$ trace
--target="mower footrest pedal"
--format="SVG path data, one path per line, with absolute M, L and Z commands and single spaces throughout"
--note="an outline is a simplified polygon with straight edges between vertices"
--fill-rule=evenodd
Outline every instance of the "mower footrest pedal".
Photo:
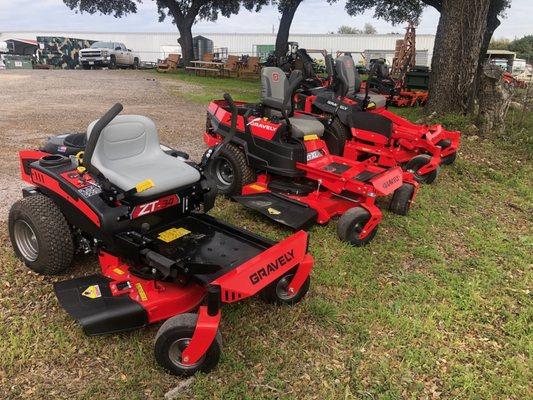
M 113 296 L 109 285 L 110 279 L 100 275 L 92 275 L 55 283 L 54 287 L 55 293 L 61 306 L 75 319 L 82 325 L 84 332 L 88 335 L 93 335 L 113 333 L 141 328 L 148 324 L 147 313 L 141 305 L 126 295 Z
M 257 211 L 276 222 L 284 225 L 296 230 L 307 229 L 316 223 L 318 214 L 315 210 L 304 204 L 296 201 L 284 196 L 273 193 L 259 193 L 250 195 L 236 196 L 233 197 L 234 200 L 248 208 Z

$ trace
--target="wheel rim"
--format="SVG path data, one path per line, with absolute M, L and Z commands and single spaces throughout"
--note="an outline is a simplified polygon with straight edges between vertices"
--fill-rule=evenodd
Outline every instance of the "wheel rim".
M 215 166 L 215 171 L 217 179 L 220 183 L 222 185 L 225 187 L 231 186 L 233 182 L 234 178 L 234 172 L 232 167 L 230 163 L 224 158 L 219 158 Z
M 206 355 L 204 355 L 196 362 L 192 364 L 184 364 L 182 361 L 182 356 L 183 352 L 188 346 L 191 340 L 190 338 L 180 338 L 175 341 L 170 345 L 169 352 L 169 358 L 173 365 L 181 369 L 186 370 L 191 370 L 197 368 L 203 361 Z
M 14 236 L 17 247 L 24 258 L 33 263 L 38 257 L 39 249 L 37 238 L 32 228 L 26 221 L 22 220 L 17 220 L 14 225 Z
M 289 285 L 292 280 L 293 276 L 291 273 L 290 275 L 286 275 L 279 280 L 276 286 L 276 295 L 279 299 L 284 300 L 290 300 L 296 296 L 296 293 L 291 293 L 288 291 Z

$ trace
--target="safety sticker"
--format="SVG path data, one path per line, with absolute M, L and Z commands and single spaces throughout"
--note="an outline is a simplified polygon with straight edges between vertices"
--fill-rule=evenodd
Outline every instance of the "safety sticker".
M 99 286 L 100 285 L 92 285 L 88 287 L 82 292 L 82 295 L 91 299 L 94 299 L 99 298 L 102 296 L 101 293 Z
M 271 207 L 266 210 L 270 213 L 269 214 L 273 215 L 277 215 L 281 214 L 281 212 Z
M 125 272 L 121 269 L 117 267 L 118 268 L 114 268 L 113 271 L 115 273 L 118 275 L 124 275 Z
M 253 184 L 249 185 L 249 187 L 255 190 L 261 191 L 265 191 L 266 190 L 265 187 L 262 186 L 257 184 Z
M 135 286 L 140 297 L 142 301 L 147 301 L 147 296 L 141 283 L 136 283 Z
M 178 239 L 186 235 L 191 233 L 190 231 L 184 228 L 180 227 L 181 228 L 171 228 L 167 230 L 162 232 L 158 234 L 158 239 L 166 243 L 168 243 Z

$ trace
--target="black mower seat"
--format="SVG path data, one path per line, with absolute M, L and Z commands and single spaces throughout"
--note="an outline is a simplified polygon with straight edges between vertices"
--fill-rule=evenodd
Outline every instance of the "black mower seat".
M 324 134 L 324 125 L 318 120 L 312 116 L 307 115 L 303 114 L 298 114 L 293 117 L 289 118 L 291 126 L 291 136 L 298 139 L 302 138 L 308 135 L 316 135 L 320 137 Z
M 167 154 L 161 149 L 156 128 L 152 120 L 143 116 L 133 115 L 121 115 L 114 118 L 103 130 L 92 155 L 91 164 L 115 186 L 125 191 L 132 189 L 138 184 L 149 179 L 153 181 L 155 186 L 136 195 L 142 197 L 149 197 L 190 185 L 200 180 L 200 172 L 190 165 L 179 159 Z M 87 129 L 87 137 L 89 137 L 94 126 L 97 121 L 93 121 Z
M 384 136 L 389 139 L 392 135 L 393 125 L 392 121 L 380 115 L 361 111 L 353 111 L 349 116 L 350 127 L 363 130 L 368 131 Z

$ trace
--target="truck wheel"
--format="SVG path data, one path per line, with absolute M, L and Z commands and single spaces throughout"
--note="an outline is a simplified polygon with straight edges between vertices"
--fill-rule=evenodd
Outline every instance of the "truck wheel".
M 206 373 L 215 368 L 219 361 L 222 345 L 222 340 L 220 332 L 218 331 L 212 343 L 206 352 L 196 363 L 189 365 L 184 364 L 182 358 L 182 353 L 186 349 L 192 338 L 198 319 L 197 315 L 192 313 L 187 313 L 178 315 L 167 320 L 160 328 L 156 336 L 154 351 L 157 362 L 164 368 L 173 374 L 181 376 L 190 376 L 200 371 Z
M 112 55 L 110 58 L 110 60 L 108 68 L 111 69 L 116 69 L 117 65 L 116 63 L 116 59 L 115 56 Z
M 91 68 L 91 66 L 89 65 L 82 65 L 82 68 L 85 70 L 90 70 Z
M 337 226 L 337 232 L 339 239 L 357 247 L 361 247 L 366 245 L 373 240 L 377 232 L 377 226 L 363 239 L 358 238 L 363 228 L 370 219 L 371 215 L 367 210 L 362 207 L 355 207 L 346 211 L 339 220 Z
M 74 243 L 71 231 L 65 218 L 55 203 L 48 197 L 41 195 L 32 195 L 16 202 L 10 209 L 8 223 L 9 235 L 16 255 L 24 262 L 27 267 L 40 274 L 49 275 L 58 274 L 64 271 L 72 262 L 74 251 Z
M 240 148 L 233 144 L 229 143 L 222 147 L 215 159 L 211 159 L 208 166 L 208 173 L 215 181 L 219 192 L 228 196 L 241 195 L 243 186 L 253 182 L 254 178 L 253 170 L 248 166 L 245 154 Z
M 140 59 L 136 58 L 135 57 L 133 65 L 133 69 L 135 69 L 135 70 L 139 68 L 139 60 Z

